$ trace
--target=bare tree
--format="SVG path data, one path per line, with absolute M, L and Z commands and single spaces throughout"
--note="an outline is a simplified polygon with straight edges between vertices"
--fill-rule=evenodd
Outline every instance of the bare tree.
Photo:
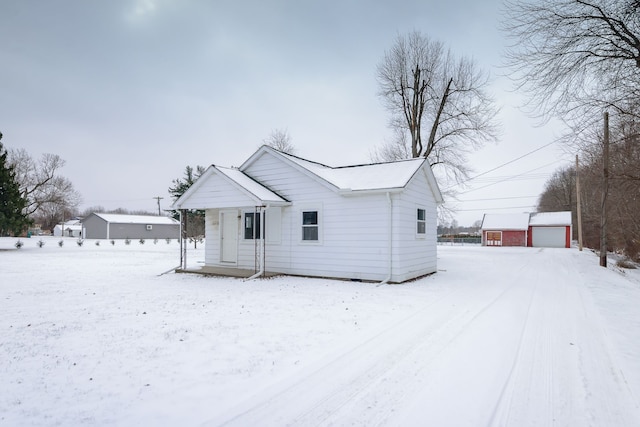
M 407 137 L 407 132 L 398 128 L 394 129 L 395 136 L 392 140 L 373 148 L 373 150 L 370 155 L 371 159 L 375 162 L 387 162 L 405 159 L 412 158 L 411 145 Z
M 24 212 L 30 216 L 36 214 L 41 210 L 49 212 L 53 209 L 61 212 L 65 210 L 73 210 L 81 203 L 81 195 L 75 190 L 71 181 L 58 174 L 66 162 L 56 154 L 43 154 L 39 161 L 34 160 L 25 149 L 14 149 L 9 152 L 11 163 L 15 166 L 16 178 L 19 183 L 21 193 L 28 202 Z
M 526 90 L 529 95 L 531 112 L 538 114 L 544 121 L 555 116 L 569 122 L 585 123 L 585 119 L 600 120 L 605 109 L 611 109 L 626 114 L 636 114 L 638 110 L 633 111 L 640 96 L 640 2 L 636 0 L 540 0 L 533 1 L 517 0 L 507 1 L 504 28 L 514 41 L 507 54 L 507 63 L 512 70 L 518 88 Z
M 264 144 L 273 148 L 279 151 L 290 154 L 295 155 L 296 149 L 292 143 L 292 139 L 287 129 L 275 129 L 271 131 L 268 137 L 263 140 Z
M 546 183 L 543 191 L 538 200 L 538 211 L 562 211 L 575 210 L 575 168 L 569 167 L 562 167 L 554 172 Z
M 607 231 L 607 245 L 610 250 L 622 252 L 635 260 L 640 260 L 640 218 L 637 213 L 640 209 L 640 123 L 633 115 L 615 114 L 610 123 L 611 133 L 609 159 L 609 175 L 607 221 L 610 226 Z M 580 162 L 581 204 L 584 246 L 596 249 L 600 248 L 601 199 L 603 188 L 602 172 L 603 166 L 602 152 L 603 148 L 603 136 L 601 131 L 599 136 L 594 135 L 591 145 L 584 144 Z M 576 225 L 575 168 L 570 167 L 557 170 L 547 182 L 538 202 L 538 210 L 545 211 L 571 210 Z
M 496 115 L 498 111 L 486 90 L 489 82 L 488 74 L 480 70 L 472 59 L 463 57 L 457 58 L 441 42 L 430 39 L 416 30 L 405 36 L 398 36 L 392 48 L 386 52 L 376 71 L 380 89 L 379 94 L 392 115 L 390 125 L 400 137 L 377 152 L 380 157 L 391 157 L 384 160 L 395 160 L 409 144 L 403 138 L 402 134 L 410 136 L 410 157 L 427 157 L 431 165 L 441 165 L 446 172 L 456 178 L 463 178 L 468 174 L 466 156 L 470 151 L 479 148 L 486 140 L 494 140 L 497 135 Z M 423 138 L 423 131 L 428 137 Z

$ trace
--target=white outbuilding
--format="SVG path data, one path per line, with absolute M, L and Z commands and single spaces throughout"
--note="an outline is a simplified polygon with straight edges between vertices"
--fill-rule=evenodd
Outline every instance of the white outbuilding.
M 53 229 L 53 236 L 78 237 L 78 238 L 82 237 L 82 230 L 81 219 L 75 218 L 62 223 L 56 225 Z
M 398 283 L 436 272 L 437 205 L 444 201 L 428 162 L 423 158 L 395 162 L 338 167 L 332 167 L 281 152 L 263 145 L 238 168 L 228 168 L 212 165 L 174 204 L 173 209 L 200 209 L 206 212 L 206 244 L 204 266 L 199 271 L 215 273 L 234 271 L 245 275 L 273 273 Z

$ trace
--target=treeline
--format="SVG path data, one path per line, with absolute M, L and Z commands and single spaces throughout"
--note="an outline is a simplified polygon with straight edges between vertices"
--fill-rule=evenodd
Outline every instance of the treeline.
M 606 189 L 607 199 L 607 249 L 620 252 L 635 260 L 640 260 L 640 120 L 632 115 L 612 114 L 610 123 L 609 166 L 608 170 L 609 174 L 608 187 L 604 188 L 604 167 L 603 158 L 604 136 L 603 126 L 595 132 L 591 133 L 591 138 L 584 138 L 576 145 L 579 149 L 579 173 L 583 236 L 583 243 L 587 247 L 599 250 L 603 195 Z M 577 238 L 576 166 L 558 169 L 547 182 L 538 202 L 538 211 L 552 211 L 571 210 L 573 218 L 574 238 Z

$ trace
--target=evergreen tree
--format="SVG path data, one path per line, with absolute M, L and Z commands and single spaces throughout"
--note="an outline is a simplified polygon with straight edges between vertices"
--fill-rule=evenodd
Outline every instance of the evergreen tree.
M 173 184 L 168 190 L 169 194 L 173 197 L 174 202 L 184 194 L 206 170 L 201 166 L 196 166 L 195 170 L 190 166 L 185 167 L 185 175 L 183 179 L 178 178 L 173 180 Z M 194 239 L 194 245 L 196 245 L 197 239 L 205 235 L 205 214 L 204 210 L 186 210 L 186 223 L 187 237 Z M 176 219 L 180 219 L 180 213 L 174 210 L 171 215 Z
M 19 184 L 16 180 L 14 166 L 8 163 L 7 153 L 0 141 L 0 236 L 5 236 L 11 233 L 16 234 L 20 234 L 28 226 L 30 222 L 27 216 L 24 212 L 26 205 L 26 200 L 21 196 Z M 3 136 L 0 132 L 0 140 Z

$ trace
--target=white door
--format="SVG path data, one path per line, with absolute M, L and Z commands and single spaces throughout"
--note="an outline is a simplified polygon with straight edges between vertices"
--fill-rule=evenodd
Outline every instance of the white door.
M 220 236 L 221 258 L 221 262 L 236 263 L 237 261 L 238 235 L 238 216 L 237 211 L 221 211 L 220 215 L 221 231 Z
M 564 248 L 565 246 L 566 231 L 565 227 L 532 227 L 532 247 Z

